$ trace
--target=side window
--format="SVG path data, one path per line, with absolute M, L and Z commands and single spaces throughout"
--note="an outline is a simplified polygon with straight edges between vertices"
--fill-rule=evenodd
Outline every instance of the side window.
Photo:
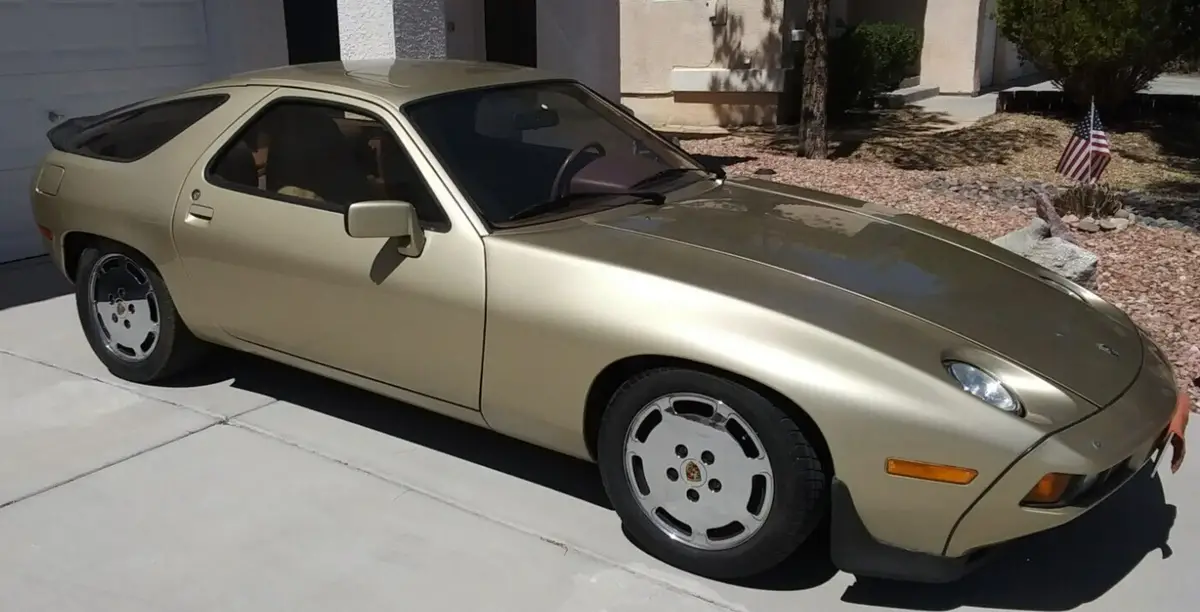
M 64 147 L 68 152 L 120 162 L 131 162 L 150 154 L 176 137 L 189 127 L 220 106 L 227 100 L 228 96 L 222 94 L 191 97 L 147 106 L 115 115 L 85 128 Z
M 448 219 L 408 154 L 381 120 L 366 113 L 323 102 L 289 100 L 269 105 L 239 131 L 215 158 L 208 168 L 208 180 L 214 184 L 239 191 L 311 205 L 334 211 L 344 211 L 351 203 L 369 200 L 404 200 L 412 203 L 422 221 L 434 227 L 448 225 Z

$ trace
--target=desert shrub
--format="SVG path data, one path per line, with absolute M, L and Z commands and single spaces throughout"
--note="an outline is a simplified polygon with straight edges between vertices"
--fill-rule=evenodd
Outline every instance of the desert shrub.
M 1118 107 L 1160 74 L 1168 63 L 1185 55 L 1196 46 L 1200 0 L 998 0 L 996 17 L 1000 31 L 1018 47 L 1022 56 L 1059 85 L 1076 104 L 1086 105 L 1093 96 L 1101 108 Z
M 1057 194 L 1052 200 L 1052 204 L 1060 215 L 1075 215 L 1080 218 L 1091 216 L 1095 218 L 1109 217 L 1116 213 L 1122 206 L 1122 200 L 1119 193 L 1108 186 L 1103 184 L 1089 185 L 1080 184 L 1072 187 Z
M 828 105 L 831 113 L 871 104 L 876 94 L 896 88 L 919 59 L 922 41 L 919 33 L 911 27 L 894 23 L 862 23 L 851 27 L 830 41 L 829 58 L 829 92 Z
M 1193 74 L 1200 73 L 1200 57 L 1180 57 L 1168 63 L 1164 68 L 1164 72 L 1176 74 Z

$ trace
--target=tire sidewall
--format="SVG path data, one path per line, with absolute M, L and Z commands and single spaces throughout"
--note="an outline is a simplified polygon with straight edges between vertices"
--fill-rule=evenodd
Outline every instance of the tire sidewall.
M 158 378 L 168 365 L 176 335 L 176 314 L 165 285 L 154 266 L 138 253 L 113 243 L 105 242 L 98 245 L 85 248 L 80 256 L 76 273 L 75 297 L 80 322 L 85 336 L 92 350 L 109 371 L 120 378 L 137 382 L 149 381 Z M 112 354 L 107 347 L 99 322 L 91 303 L 90 289 L 92 278 L 101 259 L 108 254 L 117 254 L 127 257 L 140 267 L 150 283 L 158 301 L 159 321 L 159 339 L 148 358 L 137 362 L 124 360 Z
M 748 557 L 757 556 L 764 545 L 775 549 L 773 556 L 787 556 L 777 551 L 780 546 L 790 547 L 787 553 L 793 552 L 820 520 L 823 500 L 811 499 L 813 493 L 801 484 L 801 474 L 786 473 L 794 463 L 795 443 L 793 437 L 800 429 L 789 416 L 761 395 L 742 385 L 706 373 L 680 369 L 663 369 L 632 379 L 615 394 L 602 419 L 597 449 L 597 458 L 605 488 L 615 509 L 624 520 L 629 533 L 638 543 L 669 562 L 693 569 L 699 567 L 706 573 L 726 573 L 725 565 L 746 562 Z M 681 392 L 695 392 L 723 401 L 737 412 L 754 431 L 763 445 L 771 462 L 774 483 L 774 494 L 768 518 L 758 532 L 741 544 L 726 550 L 699 550 L 678 543 L 665 534 L 647 517 L 625 472 L 624 444 L 628 427 L 641 408 L 664 395 Z

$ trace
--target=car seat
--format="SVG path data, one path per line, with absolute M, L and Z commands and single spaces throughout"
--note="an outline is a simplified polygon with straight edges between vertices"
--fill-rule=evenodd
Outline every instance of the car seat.
M 332 117 L 322 110 L 307 105 L 287 104 L 276 108 L 277 116 L 271 126 L 270 150 L 266 175 L 267 190 L 278 192 L 286 187 L 291 194 L 312 193 L 318 199 L 346 206 L 354 202 L 370 199 L 370 189 L 368 181 L 356 162 L 352 148 Z

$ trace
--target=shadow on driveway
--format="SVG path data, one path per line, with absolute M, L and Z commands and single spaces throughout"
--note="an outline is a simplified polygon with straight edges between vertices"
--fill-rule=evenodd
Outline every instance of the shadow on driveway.
M 1153 551 L 1171 554 L 1166 542 L 1176 514 L 1175 506 L 1166 504 L 1161 482 L 1143 472 L 1111 499 L 1071 524 L 1021 541 L 960 582 L 947 585 L 926 585 L 859 579 L 841 596 L 845 602 L 917 610 L 949 610 L 962 606 L 1019 610 L 1066 611 L 1102 597 Z M 606 509 L 611 509 L 594 465 L 329 380 L 249 355 L 219 350 L 211 366 L 193 375 L 171 381 L 170 386 L 197 386 L 231 379 L 236 388 L 278 399 L 510 475 Z M 782 566 L 762 576 L 735 584 L 745 588 L 779 591 L 799 591 L 821 586 L 836 574 L 827 556 L 828 539 L 817 535 Z
M 73 288 L 54 266 L 49 257 L 42 256 L 13 262 L 0 264 L 0 311 L 11 308 L 43 301 L 71 293 Z
M 1000 554 L 975 574 L 949 585 L 921 585 L 859 580 L 844 593 L 844 602 L 918 610 L 950 610 L 963 606 L 1010 610 L 1064 611 L 1097 600 L 1127 576 L 1146 555 L 1159 550 L 1165 559 L 1173 554 L 1167 541 L 1176 516 L 1176 507 L 1166 503 L 1161 482 L 1144 470 L 1119 492 L 1079 519 L 1057 529 L 1032 536 Z

